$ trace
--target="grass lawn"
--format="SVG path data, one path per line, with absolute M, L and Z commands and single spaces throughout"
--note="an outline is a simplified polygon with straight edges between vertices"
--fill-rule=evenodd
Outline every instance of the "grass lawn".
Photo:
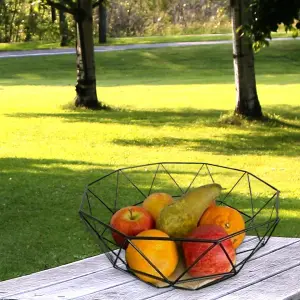
M 105 44 L 99 44 L 98 41 L 94 41 L 96 46 L 102 45 L 101 46 L 121 45 L 136 44 L 162 43 L 177 42 L 188 42 L 205 41 L 228 40 L 232 39 L 231 34 L 220 35 L 220 34 L 205 34 L 201 35 L 185 35 L 163 36 L 134 37 L 112 38 L 108 38 L 107 43 Z M 0 43 L 0 51 L 14 51 L 18 50 L 51 49 L 56 49 L 61 48 L 58 42 L 32 41 L 34 42 L 8 43 Z M 291 33 L 279 32 L 273 34 L 273 38 L 284 37 L 291 37 Z M 72 47 L 75 45 L 71 45 L 68 47 Z
M 218 123 L 220 116 L 234 109 L 235 95 L 231 46 L 224 45 L 96 53 L 98 97 L 114 110 L 108 111 L 69 110 L 69 104 L 74 96 L 75 68 L 75 55 L 1 59 L 0 98 L 0 198 L 0 237 L 0 280 L 27 274 L 84 258 L 99 253 L 98 247 L 79 219 L 78 210 L 85 185 L 97 178 L 117 168 L 158 161 L 207 162 L 248 170 L 281 190 L 280 209 L 281 221 L 274 234 L 280 236 L 300 237 L 300 172 L 300 118 L 299 92 L 300 88 L 300 41 L 276 42 L 256 56 L 258 92 L 264 112 L 273 115 L 276 121 L 262 124 L 257 123 L 234 126 Z M 106 190 L 115 191 L 107 185 Z

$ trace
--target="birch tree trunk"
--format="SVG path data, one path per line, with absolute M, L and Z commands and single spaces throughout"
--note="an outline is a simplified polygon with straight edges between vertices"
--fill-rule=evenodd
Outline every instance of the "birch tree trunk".
M 78 6 L 78 12 L 76 18 L 77 35 L 76 44 L 77 66 L 77 79 L 75 105 L 88 108 L 101 108 L 101 103 L 98 101 L 96 87 L 96 79 L 95 70 L 94 51 L 93 30 L 92 7 L 92 0 L 77 0 Z
M 235 111 L 236 113 L 244 116 L 258 119 L 262 117 L 262 112 L 257 93 L 254 62 L 254 54 L 252 46 L 252 41 L 246 36 L 242 34 L 242 31 L 237 32 L 237 31 L 241 25 L 247 25 L 248 21 L 250 17 L 247 9 L 246 8 L 249 0 L 231 0 L 231 11 L 233 35 L 233 57 L 236 92 L 236 104 Z

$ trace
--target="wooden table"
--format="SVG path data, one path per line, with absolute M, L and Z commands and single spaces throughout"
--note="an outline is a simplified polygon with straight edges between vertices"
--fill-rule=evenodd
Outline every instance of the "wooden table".
M 114 299 L 143 300 L 141 299 L 162 300 L 168 299 L 177 300 L 201 299 L 210 300 L 214 299 L 233 300 L 253 299 L 258 300 L 300 299 L 300 239 L 272 237 L 265 246 L 258 250 L 237 275 L 229 279 L 209 287 L 196 291 L 190 291 L 168 288 L 155 288 L 144 283 L 127 274 L 113 268 L 105 255 L 100 255 L 62 266 L 6 281 L 0 282 L 0 299 L 61 299 L 100 300 Z

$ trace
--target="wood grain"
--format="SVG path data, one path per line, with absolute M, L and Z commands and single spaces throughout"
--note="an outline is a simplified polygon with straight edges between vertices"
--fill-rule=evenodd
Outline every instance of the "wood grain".
M 1 299 L 20 299 L 24 300 L 29 299 L 70 299 L 85 300 L 108 299 L 135 300 L 148 299 L 150 296 L 152 300 L 173 299 L 185 299 L 189 300 L 194 299 L 218 299 L 221 297 L 227 300 L 232 298 L 224 298 L 230 295 L 236 295 L 240 289 L 245 290 L 249 288 L 249 293 L 251 293 L 251 287 L 260 286 L 260 282 L 265 282 L 272 286 L 272 279 L 282 276 L 287 272 L 289 268 L 294 268 L 300 274 L 298 266 L 300 262 L 298 258 L 300 250 L 300 239 L 284 238 L 272 237 L 267 244 L 263 247 L 252 257 L 239 274 L 232 278 L 225 281 L 198 291 L 186 291 L 168 288 L 156 288 L 135 279 L 134 277 L 113 268 L 105 255 L 101 255 L 49 270 L 18 278 L 2 282 L 0 282 Z M 254 239 L 248 238 L 243 245 L 244 249 L 248 249 L 257 243 Z M 288 295 L 295 293 L 299 293 L 299 288 L 291 283 L 291 288 Z M 294 281 L 296 282 L 298 277 L 295 275 Z
M 258 283 L 271 277 L 276 273 L 283 272 L 300 264 L 299 260 L 300 244 L 300 240 L 296 243 L 294 243 L 286 247 L 279 247 L 279 249 L 263 255 L 259 255 L 248 262 L 239 274 L 232 278 L 201 290 L 197 291 L 189 291 L 173 290 L 163 294 L 151 298 L 151 300 L 164 300 L 168 299 L 177 300 L 183 299 L 188 300 L 196 300 L 200 299 L 211 300 L 215 300 L 228 295 L 228 299 L 231 299 L 229 295 L 244 288 Z M 263 295 L 256 299 L 265 299 Z M 290 290 L 289 293 L 293 293 L 295 292 Z M 267 289 L 264 293 L 268 293 Z M 251 300 L 251 298 L 247 299 Z
M 133 277 L 111 267 L 111 268 L 96 272 L 80 277 L 45 287 L 37 289 L 32 290 L 24 293 L 7 295 L 6 297 L 16 299 L 35 299 L 71 299 L 75 298 L 79 296 L 83 296 L 89 293 L 95 292 L 101 289 L 106 289 L 113 286 L 127 283 L 133 280 Z
M 102 270 L 111 268 L 111 263 L 104 254 L 95 256 L 86 259 L 47 270 L 24 276 L 2 282 L 0 282 L 0 294 L 3 298 L 6 295 L 18 294 L 24 292 L 34 290 L 45 287 L 53 285 L 84 276 Z M 257 237 L 246 237 L 244 243 L 241 248 L 249 247 L 250 243 L 257 243 Z M 124 260 L 124 251 L 121 256 Z
M 76 298 L 76 300 L 91 300 L 98 299 L 109 300 L 116 299 L 129 300 L 136 299 L 147 299 L 151 297 L 174 290 L 169 288 L 165 289 L 160 289 L 154 288 L 142 282 L 138 281 L 133 281 L 123 285 L 110 288 L 109 289 L 90 294 L 83 297 Z M 281 238 L 273 237 L 267 244 L 266 246 L 262 248 L 253 256 L 252 260 L 259 257 L 263 257 L 263 256 L 273 252 L 277 249 L 281 249 L 292 243 L 299 242 L 299 239 L 285 239 Z M 201 291 L 192 291 L 191 294 L 198 293 L 204 293 L 209 288 L 205 288 Z M 211 289 L 219 289 L 222 283 L 212 286 Z M 253 239 L 246 240 L 254 245 L 258 242 Z M 187 291 L 183 291 L 183 296 L 191 292 Z M 246 266 L 241 272 L 247 272 Z M 175 293 L 182 293 L 182 291 L 176 290 Z M 244 249 L 248 247 L 251 244 L 248 244 Z M 233 278 L 233 280 L 238 276 L 242 273 Z M 227 280 L 223 283 L 226 285 Z M 162 296 L 161 299 L 165 299 Z M 240 249 L 243 250 L 242 246 Z
M 95 256 L 86 259 L 47 270 L 24 276 L 0 282 L 0 296 L 3 297 L 9 295 L 20 293 L 57 284 L 65 281 L 69 281 L 89 274 L 103 270 L 110 269 L 112 265 L 108 258 L 103 254 Z M 121 257 L 124 258 L 124 253 L 122 253 Z
M 139 281 L 134 281 L 118 286 L 107 289 L 83 297 L 75 298 L 83 300 L 102 299 L 122 299 L 127 300 L 136 299 L 146 299 L 150 297 L 155 299 L 155 295 L 160 299 L 165 299 L 166 295 L 165 292 L 172 291 L 176 295 L 180 294 L 179 299 L 184 298 L 188 292 L 197 297 L 194 299 L 200 299 L 198 293 L 202 293 L 208 288 L 198 291 L 188 291 L 174 290 L 169 288 L 167 289 L 158 289 L 145 284 Z M 283 249 L 286 245 L 290 245 L 292 243 L 298 243 L 298 241 L 300 246 L 300 240 L 295 239 L 291 239 L 273 238 L 266 246 L 262 248 L 252 257 L 253 262 L 256 258 L 266 256 L 270 253 L 277 249 Z M 219 289 L 219 285 L 226 282 L 210 287 L 212 290 Z M 233 282 L 234 287 L 236 287 L 234 280 Z M 247 273 L 245 273 L 246 279 L 247 281 Z M 224 286 L 220 288 L 224 290 Z M 240 276 L 241 273 L 235 277 Z M 174 295 L 172 294 L 171 299 Z M 247 270 L 243 269 L 244 270 L 247 272 Z M 226 289 L 226 283 L 225 286 Z
M 300 300 L 300 261 L 298 266 L 291 268 L 272 277 L 270 277 L 264 280 L 245 288 L 226 296 L 219 298 L 221 300 L 249 300 L 253 299 L 257 300 L 261 298 L 261 295 L 263 295 L 263 300 Z

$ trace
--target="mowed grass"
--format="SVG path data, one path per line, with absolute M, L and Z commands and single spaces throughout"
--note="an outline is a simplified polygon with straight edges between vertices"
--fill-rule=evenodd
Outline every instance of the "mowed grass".
M 147 44 L 160 43 L 183 42 L 212 41 L 227 40 L 231 40 L 233 36 L 229 33 L 227 34 L 209 34 L 177 35 L 154 36 L 136 37 L 129 37 L 111 38 L 107 38 L 107 43 L 103 44 L 98 44 L 100 43 L 95 39 L 95 45 L 98 46 L 126 45 L 135 44 Z M 30 50 L 55 49 L 73 47 L 75 46 L 75 42 L 70 43 L 69 47 L 61 47 L 59 41 L 55 42 L 39 41 L 33 41 L 29 42 L 7 43 L 0 43 L 0 51 L 7 51 Z M 291 37 L 293 34 L 281 31 L 277 33 L 273 33 L 273 38 L 284 37 Z
M 256 56 L 258 92 L 264 112 L 273 116 L 274 121 L 266 123 L 246 123 L 240 126 L 231 126 L 218 122 L 221 115 L 233 111 L 235 104 L 235 93 L 231 46 L 227 45 L 175 48 L 97 53 L 96 58 L 99 99 L 111 107 L 112 111 L 71 110 L 70 105 L 75 94 L 74 86 L 76 75 L 74 55 L 41 57 L 0 59 L 0 171 L 0 219 L 0 280 L 27 274 L 98 254 L 99 250 L 91 236 L 80 221 L 78 211 L 85 185 L 117 168 L 162 161 L 205 162 L 248 170 L 280 190 L 280 223 L 274 234 L 280 236 L 300 237 L 300 195 L 299 191 L 300 175 L 300 122 L 299 118 L 300 62 L 300 42 L 296 41 L 276 42 Z M 104 187 L 105 193 L 114 192 L 115 186 L 107 183 Z M 193 173 L 178 168 L 179 173 Z M 144 175 L 136 174 L 137 179 Z M 124 199 L 130 195 L 125 193 Z
M 207 35 L 187 35 L 165 36 L 158 36 L 136 37 L 129 37 L 111 38 L 107 38 L 107 43 L 101 45 L 96 39 L 94 42 L 97 47 L 99 45 L 104 46 L 119 45 L 140 44 L 144 44 L 176 42 L 187 42 L 204 41 L 227 40 L 232 38 L 230 34 L 226 34 L 222 35 L 218 34 L 209 34 Z M 31 41 L 33 42 L 8 43 L 0 43 L 0 51 L 30 50 L 39 49 L 55 49 L 62 48 L 59 42 L 57 42 Z M 75 46 L 75 42 L 72 42 L 69 47 Z M 289 36 L 285 34 L 284 36 Z

